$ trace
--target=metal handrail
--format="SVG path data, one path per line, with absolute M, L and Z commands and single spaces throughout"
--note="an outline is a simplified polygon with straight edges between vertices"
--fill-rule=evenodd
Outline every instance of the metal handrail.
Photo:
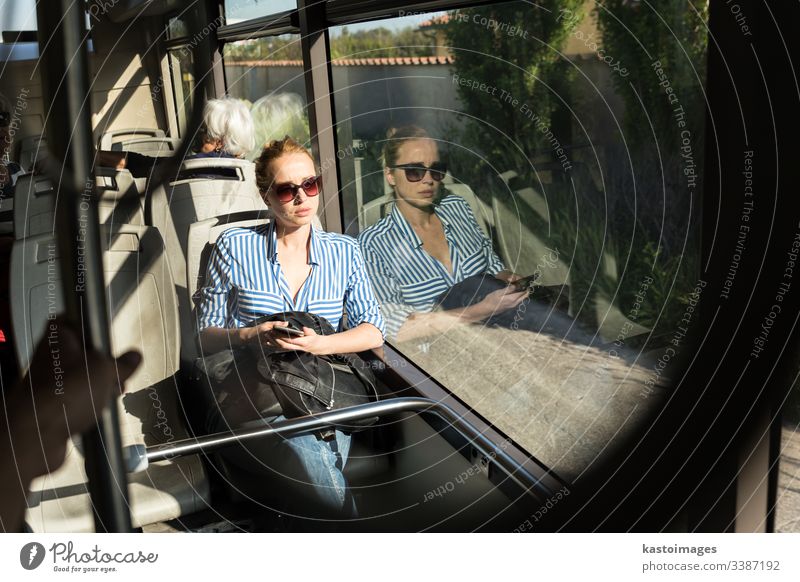
M 402 397 L 378 402 L 277 422 L 256 427 L 240 429 L 208 435 L 193 439 L 185 439 L 168 444 L 151 447 L 135 446 L 128 450 L 130 466 L 142 471 L 151 463 L 199 453 L 207 454 L 244 441 L 271 436 L 286 436 L 315 431 L 334 425 L 345 425 L 349 422 L 376 416 L 380 417 L 405 412 L 425 412 L 437 415 L 462 434 L 466 435 L 480 452 L 495 461 L 500 468 L 531 495 L 547 498 L 553 494 L 541 481 L 516 462 L 501 448 L 497 446 L 475 427 L 445 404 L 428 398 L 416 397 Z

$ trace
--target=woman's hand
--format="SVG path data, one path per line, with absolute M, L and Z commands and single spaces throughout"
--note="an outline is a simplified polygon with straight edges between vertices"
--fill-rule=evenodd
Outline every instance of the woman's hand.
M 317 334 L 313 329 L 307 327 L 303 327 L 304 336 L 292 336 L 273 332 L 279 345 L 285 349 L 298 351 L 302 351 L 317 355 L 322 355 L 334 353 L 331 342 L 332 335 L 326 336 Z
M 482 321 L 494 315 L 517 307 L 524 301 L 528 294 L 527 290 L 518 290 L 515 286 L 510 286 L 490 292 L 483 300 L 465 309 L 462 313 L 467 319 L 474 322 L 478 321 Z
M 495 274 L 494 277 L 498 279 L 507 283 L 511 284 L 523 278 L 523 277 L 506 269 Z
M 255 350 L 260 351 L 266 348 L 272 351 L 304 351 L 318 355 L 333 353 L 330 349 L 329 336 L 318 335 L 312 328 L 302 327 L 303 336 L 295 336 L 283 333 L 273 329 L 277 326 L 287 327 L 288 323 L 284 321 L 272 321 L 246 328 L 242 328 L 241 333 L 242 342 Z
M 282 344 L 282 340 L 286 339 L 288 336 L 272 330 L 276 326 L 286 326 L 289 324 L 284 321 L 272 321 L 262 323 L 256 326 L 247 327 L 239 329 L 239 336 L 242 344 L 254 349 L 258 351 L 264 348 L 268 348 L 274 351 L 285 351 L 295 349 Z

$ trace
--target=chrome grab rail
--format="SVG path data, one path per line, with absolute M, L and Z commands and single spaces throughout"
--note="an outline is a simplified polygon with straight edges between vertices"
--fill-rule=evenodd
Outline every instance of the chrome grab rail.
M 333 425 L 376 416 L 380 417 L 405 412 L 424 412 L 436 414 L 462 434 L 466 435 L 479 451 L 496 462 L 501 469 L 530 495 L 547 498 L 553 494 L 542 482 L 512 459 L 503 449 L 495 445 L 485 436 L 446 405 L 428 398 L 414 397 L 402 397 L 323 413 L 315 416 L 307 416 L 255 427 L 208 435 L 194 439 L 185 439 L 168 444 L 148 448 L 138 445 L 127 448 L 129 471 L 143 471 L 149 464 L 192 454 L 213 452 L 222 448 L 253 439 L 280 435 L 285 436 L 318 430 Z

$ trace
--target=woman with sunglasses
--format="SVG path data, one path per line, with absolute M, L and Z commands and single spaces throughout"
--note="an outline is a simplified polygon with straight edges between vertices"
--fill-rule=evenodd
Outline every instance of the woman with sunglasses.
M 258 188 L 275 219 L 266 225 L 228 229 L 220 236 L 209 262 L 199 318 L 200 339 L 205 354 L 238 347 L 250 347 L 257 356 L 265 350 L 299 350 L 319 355 L 365 351 L 382 345 L 384 322 L 370 283 L 357 241 L 349 237 L 320 230 L 312 225 L 318 209 L 321 181 L 309 152 L 294 140 L 287 138 L 267 144 L 256 163 L 256 177 Z M 335 439 L 327 442 L 310 435 L 295 436 L 257 454 L 260 462 L 236 449 L 231 452 L 230 460 L 248 470 L 257 470 L 259 462 L 287 475 L 291 481 L 312 486 L 302 488 L 325 509 L 353 514 L 355 509 L 342 472 L 348 457 L 350 437 L 337 430 Z M 294 337 L 273 329 L 286 322 L 270 322 L 252 325 L 258 317 L 288 311 L 304 311 L 325 317 L 339 333 L 322 336 L 305 326 L 300 337 Z M 344 313 L 347 317 L 347 329 L 343 324 Z
M 387 336 L 400 342 L 447 331 L 453 324 L 486 322 L 517 328 L 512 316 L 528 293 L 510 284 L 521 278 L 506 269 L 478 224 L 467 202 L 459 196 L 443 194 L 442 182 L 447 170 L 439 155 L 437 143 L 419 126 L 407 126 L 388 131 L 383 153 L 385 178 L 395 192 L 395 204 L 389 215 L 360 234 L 358 238 L 367 263 L 367 268 L 386 319 Z M 540 330 L 544 320 L 529 309 L 523 326 Z M 452 309 L 436 309 L 444 297 L 447 304 L 460 306 Z

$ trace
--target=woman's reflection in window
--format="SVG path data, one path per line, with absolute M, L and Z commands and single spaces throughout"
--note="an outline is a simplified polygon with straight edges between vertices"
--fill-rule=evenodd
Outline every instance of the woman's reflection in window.
M 400 342 L 445 332 L 457 323 L 478 323 L 568 334 L 574 322 L 546 305 L 533 305 L 519 309 L 528 293 L 512 284 L 521 277 L 507 270 L 492 248 L 492 244 L 480 228 L 467 202 L 443 188 L 442 182 L 447 170 L 440 157 L 438 143 L 421 127 L 408 126 L 388 131 L 384 149 L 384 174 L 395 195 L 394 207 L 387 216 L 360 234 L 359 239 L 373 284 L 385 317 L 388 337 Z

